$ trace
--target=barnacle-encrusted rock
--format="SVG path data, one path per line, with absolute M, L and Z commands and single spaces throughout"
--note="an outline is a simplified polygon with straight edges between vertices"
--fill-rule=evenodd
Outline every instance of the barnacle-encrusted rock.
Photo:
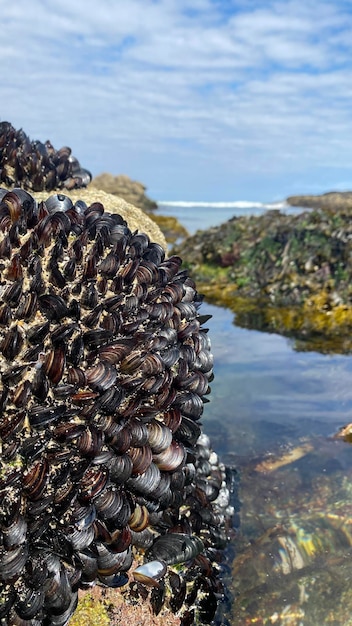
M 78 590 L 99 583 L 113 588 L 126 584 L 133 556 L 162 564 L 155 569 L 165 577 L 160 582 L 150 577 L 155 589 L 154 604 L 156 612 L 167 598 L 172 611 L 184 612 L 184 624 L 191 624 L 197 611 L 203 624 L 212 619 L 221 587 L 213 561 L 225 542 L 229 500 L 224 471 L 201 432 L 199 422 L 212 374 L 212 357 L 204 319 L 198 312 L 201 299 L 177 256 L 166 259 L 163 247 L 141 232 L 131 232 L 122 216 L 106 212 L 100 201 L 90 204 L 57 194 L 38 204 L 24 189 L 0 190 L 0 377 L 0 624 L 65 625 L 75 610 Z M 172 570 L 173 563 L 189 562 L 183 574 Z
M 37 191 L 44 190 L 51 191 L 55 189 L 71 189 L 84 187 L 88 185 L 92 177 L 89 171 L 81 167 L 79 162 L 71 153 L 71 148 L 65 146 L 56 151 L 51 142 L 31 141 L 22 129 L 17 130 L 8 122 L 0 122 L 0 183 L 9 186 L 17 186 L 30 190 Z

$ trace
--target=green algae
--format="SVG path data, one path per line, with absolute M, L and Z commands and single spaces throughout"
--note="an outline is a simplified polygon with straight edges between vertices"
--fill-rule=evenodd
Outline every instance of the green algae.
M 92 597 L 91 593 L 87 593 L 79 600 L 77 608 L 69 623 L 69 626 L 109 626 L 111 622 L 108 611 L 108 605 L 103 598 L 98 599 Z
M 301 304 L 308 298 L 324 289 L 336 291 L 341 301 L 348 305 L 352 299 L 352 221 L 346 216 L 317 211 L 295 215 L 284 215 L 274 211 L 268 211 L 265 215 L 233 218 L 221 226 L 204 231 L 199 231 L 179 245 L 174 247 L 173 252 L 186 260 L 194 279 L 198 282 L 215 281 L 219 280 L 236 286 L 242 296 L 267 299 L 279 306 L 287 306 Z
M 346 353 L 352 351 L 352 305 L 348 306 L 341 303 L 337 304 L 333 302 L 329 293 L 323 290 L 307 299 L 302 305 L 282 307 L 272 305 L 263 299 L 247 298 L 239 295 L 239 289 L 233 285 L 206 282 L 208 283 L 197 283 L 197 288 L 209 303 L 228 308 L 235 313 L 235 324 L 240 327 L 280 334 L 294 339 L 294 348 L 298 350 L 311 350 L 330 353 Z
M 166 240 L 170 244 L 174 244 L 178 240 L 183 239 L 189 236 L 187 229 L 181 224 L 177 218 L 170 216 L 166 216 L 153 213 L 154 214 L 148 214 L 151 220 L 157 224 L 164 235 Z

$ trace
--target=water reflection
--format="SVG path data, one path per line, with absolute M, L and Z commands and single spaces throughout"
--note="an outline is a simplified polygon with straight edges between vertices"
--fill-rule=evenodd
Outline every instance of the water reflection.
M 224 454 L 259 454 L 275 448 L 289 439 L 293 442 L 303 436 L 320 435 L 327 436 L 352 419 L 352 358 L 345 355 L 329 355 L 312 352 L 295 352 L 287 338 L 277 335 L 239 328 L 232 324 L 233 314 L 222 308 L 204 304 L 201 311 L 214 317 L 208 321 L 215 359 L 215 379 L 212 385 L 211 401 L 206 407 L 203 421 Z M 228 438 L 224 440 L 225 433 Z
M 349 356 L 294 351 L 288 339 L 274 334 L 266 334 L 233 326 L 233 313 L 214 306 L 204 305 L 202 313 L 214 315 L 209 322 L 215 360 L 215 374 L 210 403 L 206 405 L 203 420 L 205 430 L 210 434 L 215 447 L 225 461 L 237 467 L 240 473 L 241 529 L 232 545 L 236 554 L 228 577 L 234 601 L 227 614 L 228 624 L 263 624 L 317 626 L 324 624 L 343 626 L 352 623 L 352 609 L 348 582 L 352 576 L 352 448 L 333 437 L 340 427 L 352 420 L 352 360 Z
M 313 351 L 325 354 L 352 354 L 351 326 L 346 316 L 346 309 L 342 306 L 338 313 L 336 308 L 333 314 L 327 315 L 323 308 L 299 306 L 295 307 L 276 307 L 266 302 L 256 302 L 252 299 L 234 299 L 229 306 L 235 313 L 235 324 L 240 327 L 270 333 L 276 333 L 290 338 L 292 348 L 297 351 Z

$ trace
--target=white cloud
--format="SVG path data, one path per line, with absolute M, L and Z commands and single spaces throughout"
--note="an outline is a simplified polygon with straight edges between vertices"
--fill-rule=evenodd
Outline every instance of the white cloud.
M 55 145 L 70 144 L 82 163 L 97 173 L 103 170 L 124 171 L 138 177 L 165 197 L 178 188 L 181 197 L 197 197 L 197 185 L 210 183 L 224 179 L 222 190 L 242 187 L 241 196 L 245 198 L 245 186 L 251 176 L 272 186 L 272 198 L 280 188 L 287 196 L 299 176 L 317 186 L 316 176 L 321 176 L 321 185 L 329 184 L 325 169 L 331 167 L 331 179 L 344 180 L 352 162 L 350 146 L 352 71 L 350 35 L 352 16 L 339 2 L 332 3 L 319 0 L 233 3 L 236 9 L 230 10 L 231 3 L 187 0 L 85 0 L 69 1 L 20 0 L 2 7 L 2 36 L 0 40 L 0 57 L 2 61 L 2 117 L 23 128 L 32 138 L 51 139 Z

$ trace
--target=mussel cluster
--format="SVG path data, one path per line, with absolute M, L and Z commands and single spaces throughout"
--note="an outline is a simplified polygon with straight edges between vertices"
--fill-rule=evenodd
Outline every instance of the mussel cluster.
M 89 206 L 79 199 L 75 204 L 66 196 L 57 194 L 38 204 L 26 190 L 0 190 L 0 492 L 0 624 L 65 626 L 76 607 L 78 590 L 99 583 L 113 588 L 126 584 L 133 557 L 146 562 L 135 574 L 137 588 L 152 581 L 156 612 L 167 598 L 172 611 L 183 609 L 183 624 L 191 624 L 198 610 L 204 624 L 214 613 L 220 590 L 215 560 L 226 539 L 226 519 L 229 501 L 224 472 L 201 430 L 199 423 L 212 374 L 213 362 L 204 318 L 198 312 L 201 299 L 177 256 L 166 259 L 163 249 L 144 234 L 130 231 L 120 215 L 107 213 L 98 201 Z M 188 562 L 182 574 L 172 569 L 173 564 Z
M 32 142 L 22 129 L 17 130 L 8 122 L 0 122 L 0 182 L 9 187 L 16 186 L 35 191 L 62 189 L 73 189 L 87 186 L 92 178 L 91 173 L 81 167 L 79 162 L 71 153 L 71 148 L 65 146 L 56 151 L 49 140 L 44 143 L 37 140 Z

